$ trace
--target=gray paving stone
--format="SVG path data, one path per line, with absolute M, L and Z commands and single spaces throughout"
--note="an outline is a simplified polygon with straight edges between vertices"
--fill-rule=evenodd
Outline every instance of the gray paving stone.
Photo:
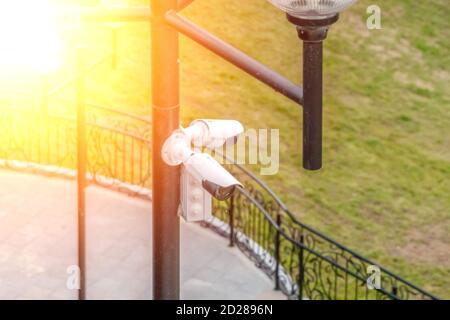
M 67 268 L 77 262 L 76 187 L 74 181 L 21 173 L 14 171 L 0 170 L 0 276 L 0 299 L 77 299 L 77 291 L 68 289 L 66 284 L 68 277 Z M 152 299 L 151 203 L 112 191 L 89 185 L 87 189 L 87 295 L 89 299 Z M 228 247 L 227 240 L 198 225 L 181 223 L 181 297 L 187 299 L 237 299 L 284 298 L 280 293 L 272 291 L 273 283 L 237 249 Z

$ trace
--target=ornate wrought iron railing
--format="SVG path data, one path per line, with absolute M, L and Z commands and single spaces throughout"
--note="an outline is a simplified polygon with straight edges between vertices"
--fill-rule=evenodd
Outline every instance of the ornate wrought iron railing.
M 270 188 L 244 167 L 229 163 L 228 168 L 246 186 L 226 202 L 215 202 L 215 218 L 204 224 L 228 238 L 231 245 L 236 245 L 260 268 L 274 280 L 274 286 L 292 299 L 437 299 L 432 295 L 385 269 L 381 268 L 381 288 L 372 290 L 365 284 L 371 275 L 367 267 L 376 264 L 299 221 L 294 216 Z M 150 197 L 151 179 L 151 120 L 124 112 L 96 105 L 87 105 L 87 126 L 88 170 L 90 180 L 95 183 L 139 196 Z M 77 132 L 75 119 L 64 114 L 50 115 L 39 108 L 23 108 L 2 106 L 0 117 L 2 132 L 0 136 L 0 165 L 12 168 L 39 170 L 45 169 L 47 173 L 71 175 L 75 177 Z
M 268 275 L 274 280 L 274 287 L 281 290 L 291 299 L 347 299 L 354 300 L 363 299 L 377 300 L 381 299 L 404 300 L 412 299 L 429 300 L 438 299 L 436 297 L 377 264 L 349 249 L 309 226 L 301 223 L 268 186 L 240 164 L 228 165 L 228 169 L 244 183 L 245 188 L 239 191 L 228 202 L 215 202 L 214 211 L 216 218 L 205 224 L 228 238 L 231 246 L 236 245 Z M 369 287 L 367 283 L 373 275 L 369 266 L 379 267 L 380 283 L 379 288 Z
M 97 184 L 127 191 L 132 194 L 150 197 L 151 179 L 151 139 L 150 135 L 151 121 L 138 116 L 96 105 L 87 105 L 87 116 L 87 170 L 91 181 Z M 63 115 L 48 115 L 38 109 L 10 107 L 0 107 L 0 124 L 2 131 L 0 138 L 0 157 L 2 165 L 10 168 L 47 169 L 48 173 L 74 175 L 76 170 L 77 138 L 76 122 L 74 117 Z

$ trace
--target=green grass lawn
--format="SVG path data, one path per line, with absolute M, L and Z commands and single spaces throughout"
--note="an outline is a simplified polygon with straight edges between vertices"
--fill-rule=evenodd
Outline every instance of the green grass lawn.
M 368 31 L 365 24 L 366 9 L 373 1 L 361 0 L 334 25 L 325 44 L 324 169 L 318 172 L 307 172 L 301 168 L 301 109 L 296 105 L 199 46 L 182 37 L 181 58 L 182 82 L 182 112 L 184 124 L 197 117 L 231 118 L 239 120 L 248 128 L 280 128 L 280 174 L 263 178 L 301 219 L 337 240 L 439 296 L 449 298 L 450 276 L 450 46 L 450 11 L 447 0 L 414 1 L 377 0 L 383 15 L 383 30 Z M 183 13 L 194 21 L 298 83 L 301 75 L 301 46 L 294 29 L 279 11 L 264 0 L 198 0 Z M 118 70 L 112 71 L 107 63 L 92 74 L 88 82 L 89 101 L 113 106 L 146 116 L 150 114 L 150 51 L 149 28 L 144 24 L 124 26 L 120 32 L 120 57 Z M 110 51 L 110 34 L 105 26 L 84 28 L 84 39 L 92 60 Z M 71 72 L 68 66 L 51 79 L 55 83 Z M 74 91 L 66 90 L 61 95 L 71 97 Z M 129 1 L 144 4 L 149 1 Z

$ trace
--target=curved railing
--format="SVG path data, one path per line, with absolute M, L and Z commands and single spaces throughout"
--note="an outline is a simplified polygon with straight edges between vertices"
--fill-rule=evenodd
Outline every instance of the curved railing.
M 438 298 L 333 240 L 320 232 L 300 222 L 271 189 L 243 166 L 233 163 L 227 167 L 245 186 L 227 202 L 216 202 L 214 208 L 215 216 L 219 219 L 213 219 L 206 224 L 228 238 L 231 246 L 236 245 L 275 281 L 275 289 L 281 289 L 290 299 L 369 299 L 373 300 L 386 299 L 400 300 L 417 299 L 433 300 Z M 366 282 L 372 275 L 369 266 L 376 266 L 380 272 L 380 287 L 370 289 Z
M 365 284 L 370 276 L 368 269 L 374 263 L 299 221 L 288 209 L 272 190 L 248 170 L 238 164 L 228 164 L 228 168 L 246 186 L 226 202 L 215 202 L 214 207 L 215 218 L 203 224 L 230 238 L 230 244 L 237 246 L 274 280 L 274 286 L 292 299 L 437 299 L 433 296 L 387 270 L 381 267 L 381 288 L 372 290 Z M 151 181 L 151 121 L 135 115 L 96 105 L 87 105 L 87 154 L 89 178 L 92 182 L 140 196 L 150 197 Z M 38 170 L 54 174 L 76 175 L 77 132 L 75 118 L 65 115 L 49 115 L 41 109 L 2 107 L 0 117 L 0 126 L 2 130 L 0 137 L 0 165 L 12 168 Z

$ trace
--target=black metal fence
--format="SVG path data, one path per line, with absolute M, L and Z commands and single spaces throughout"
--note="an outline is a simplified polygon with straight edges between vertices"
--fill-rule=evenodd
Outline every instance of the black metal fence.
M 87 168 L 89 180 L 97 184 L 126 191 L 132 194 L 150 197 L 151 181 L 151 121 L 134 115 L 100 106 L 94 105 L 86 105 L 87 118 L 86 129 L 87 151 Z M 70 176 L 76 176 L 77 148 L 77 139 L 76 120 L 73 116 L 57 115 L 47 115 L 38 109 L 3 106 L 0 110 L 0 126 L 2 130 L 0 137 L 0 154 L 1 164 L 6 167 L 19 169 L 44 170 L 52 174 L 64 174 Z
M 214 209 L 215 218 L 204 224 L 228 238 L 231 245 L 236 245 L 260 268 L 274 280 L 274 287 L 283 291 L 290 299 L 436 299 L 435 297 L 385 269 L 381 268 L 381 288 L 370 290 L 366 283 L 371 274 L 367 267 L 377 265 L 310 227 L 298 221 L 277 196 L 257 177 L 240 165 L 227 165 L 229 170 L 246 186 L 226 202 L 215 202 Z M 149 198 L 151 186 L 151 121 L 131 114 L 96 105 L 86 105 L 88 179 L 93 183 Z M 50 115 L 39 108 L 19 108 L 15 106 L 2 106 L 0 117 L 0 126 L 2 130 L 0 137 L 0 165 L 16 169 L 28 169 L 76 177 L 76 122 L 74 117 L 59 115 Z
M 288 209 L 269 187 L 241 165 L 234 164 L 227 167 L 246 187 L 239 191 L 228 202 L 216 202 L 214 208 L 215 218 L 205 224 L 228 238 L 231 246 L 236 245 L 260 268 L 274 280 L 274 287 L 281 290 L 291 299 L 312 299 L 381 300 L 385 299 L 398 300 L 407 300 L 411 299 L 428 300 L 438 299 L 436 297 L 338 243 L 327 236 L 300 222 Z M 367 282 L 374 275 L 368 266 L 376 266 L 380 272 L 380 287 L 369 286 Z

